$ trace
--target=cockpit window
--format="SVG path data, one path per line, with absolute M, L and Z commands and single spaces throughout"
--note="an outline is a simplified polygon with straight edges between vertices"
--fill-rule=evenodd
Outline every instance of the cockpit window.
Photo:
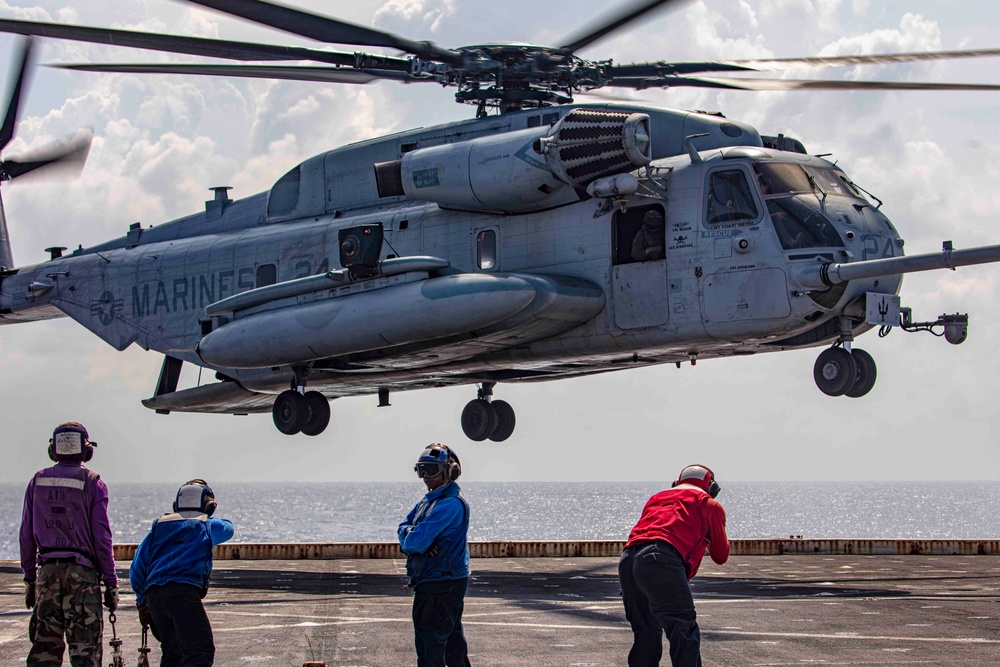
M 838 232 L 819 209 L 815 197 L 800 195 L 787 197 L 773 198 L 767 200 L 767 208 L 782 247 L 786 250 L 820 247 L 843 247 L 844 244 Z
M 830 170 L 835 178 L 843 185 L 850 194 L 859 199 L 866 200 L 862 193 L 849 178 L 845 173 L 837 169 Z
M 755 163 L 753 167 L 763 196 L 769 196 L 801 192 L 809 192 L 814 189 L 806 173 L 800 165 L 796 164 L 766 163 Z
M 864 199 L 843 172 L 830 168 L 777 163 L 757 163 L 753 165 L 761 193 L 766 197 L 807 192 L 818 192 L 825 195 L 842 196 Z
M 822 192 L 829 195 L 855 197 L 860 197 L 859 193 L 850 185 L 848 180 L 844 174 L 837 174 L 833 169 L 812 167 L 805 167 L 806 171 L 812 178 Z
M 737 170 L 714 171 L 710 176 L 708 195 L 707 214 L 707 222 L 712 223 L 751 221 L 758 219 L 759 212 L 745 174 L 742 170 Z

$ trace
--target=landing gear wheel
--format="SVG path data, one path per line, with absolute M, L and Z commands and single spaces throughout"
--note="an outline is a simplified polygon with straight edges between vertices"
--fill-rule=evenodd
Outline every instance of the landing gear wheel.
M 877 370 L 875 362 L 871 355 L 862 349 L 855 348 L 851 350 L 851 354 L 858 368 L 858 375 L 856 380 L 852 386 L 844 393 L 847 397 L 858 398 L 863 396 L 870 392 L 875 383 L 877 375 Z
M 833 347 L 825 350 L 819 355 L 814 365 L 814 379 L 819 389 L 824 393 L 831 396 L 840 396 L 845 394 L 854 384 L 857 379 L 858 367 L 850 352 L 840 347 Z
M 308 410 L 308 416 L 301 428 L 301 432 L 308 436 L 315 436 L 321 434 L 327 427 L 329 423 L 331 414 L 329 401 L 322 393 L 315 391 L 309 391 L 304 396 L 304 401 Z
M 504 441 L 510 437 L 514 430 L 515 426 L 515 414 L 513 409 L 507 401 L 499 400 L 495 400 L 490 404 L 497 416 L 497 425 L 489 437 L 490 441 L 500 442 Z
M 476 399 L 469 402 L 463 410 L 461 418 L 461 426 L 466 436 L 473 441 L 482 441 L 487 439 L 497 428 L 498 416 L 491 403 L 483 399 Z
M 287 435 L 293 435 L 300 432 L 309 415 L 309 409 L 303 396 L 294 390 L 285 390 L 275 400 L 272 410 L 273 421 L 279 431 Z

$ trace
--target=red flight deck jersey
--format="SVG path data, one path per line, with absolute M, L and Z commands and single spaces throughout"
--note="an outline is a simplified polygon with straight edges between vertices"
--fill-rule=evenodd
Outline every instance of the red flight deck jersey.
M 705 491 L 691 484 L 680 484 L 675 487 L 656 494 L 648 500 L 637 523 L 631 532 L 626 547 L 658 541 L 665 541 L 675 548 L 684 559 L 689 579 L 693 578 L 699 569 L 707 545 L 712 561 L 718 564 L 726 563 L 730 548 L 725 526 L 726 516 L 723 507 Z

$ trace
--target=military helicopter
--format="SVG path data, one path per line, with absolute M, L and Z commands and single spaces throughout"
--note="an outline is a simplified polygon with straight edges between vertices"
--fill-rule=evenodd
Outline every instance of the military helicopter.
M 826 395 L 862 397 L 875 386 L 876 362 L 852 341 L 875 326 L 941 331 L 952 344 L 965 340 L 968 316 L 946 314 L 931 322 L 915 322 L 897 297 L 903 273 L 1000 261 L 998 245 L 903 257 L 900 233 L 841 167 L 808 153 L 796 138 L 763 135 L 750 125 L 718 115 L 656 108 L 642 103 L 573 103 L 575 94 L 610 87 L 634 89 L 689 86 L 741 90 L 905 89 L 996 90 L 992 85 L 798 80 L 705 76 L 798 66 L 883 63 L 1000 55 L 1000 49 L 780 60 L 630 64 L 583 60 L 576 52 L 670 1 L 644 2 L 558 47 L 494 44 L 448 49 L 264 1 L 197 0 L 196 4 L 327 43 L 394 49 L 410 55 L 397 57 L 0 19 L 0 31 L 246 61 L 313 61 L 322 65 L 60 65 L 69 70 L 256 77 L 358 84 L 381 80 L 454 86 L 457 101 L 475 106 L 475 119 L 372 139 L 323 153 L 292 168 L 266 192 L 234 201 L 222 186 L 201 212 L 149 228 L 134 224 L 123 236 L 85 249 L 50 248 L 49 262 L 15 268 L 5 223 L 0 228 L 0 324 L 70 317 L 120 351 L 134 343 L 165 355 L 160 377 L 146 406 L 159 412 L 270 413 L 281 433 L 319 435 L 330 423 L 330 398 L 374 394 L 386 405 L 391 391 L 469 384 L 480 386 L 460 418 L 469 439 L 504 441 L 515 431 L 514 409 L 492 395 L 498 383 L 544 381 L 643 366 L 823 346 L 812 373 Z M 86 142 L 48 154 L 0 162 L 0 180 L 80 158 Z M 29 57 L 25 51 L 0 138 L 0 150 L 11 140 Z M 217 383 L 177 389 L 183 362 L 216 371 Z

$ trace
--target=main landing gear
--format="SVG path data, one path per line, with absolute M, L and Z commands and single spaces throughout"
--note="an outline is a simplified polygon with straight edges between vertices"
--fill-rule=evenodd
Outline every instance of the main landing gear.
M 466 436 L 471 440 L 478 441 L 489 439 L 496 442 L 504 441 L 510 437 L 515 427 L 515 413 L 510 404 L 502 400 L 492 400 L 493 388 L 496 383 L 484 383 L 477 393 L 477 399 L 469 402 L 463 410 L 461 418 L 461 426 Z
M 323 432 L 329 424 L 331 413 L 328 399 L 322 393 L 315 391 L 304 392 L 304 386 L 297 389 L 287 390 L 278 395 L 273 405 L 272 414 L 274 423 L 278 430 L 287 435 L 293 435 L 300 432 L 309 436 L 316 436 Z
M 814 365 L 814 379 L 821 392 L 831 396 L 846 396 L 856 398 L 866 395 L 874 386 L 877 374 L 876 364 L 870 354 L 861 349 L 851 349 L 848 343 L 844 343 L 842 347 L 834 346 L 823 351 L 818 357 Z

